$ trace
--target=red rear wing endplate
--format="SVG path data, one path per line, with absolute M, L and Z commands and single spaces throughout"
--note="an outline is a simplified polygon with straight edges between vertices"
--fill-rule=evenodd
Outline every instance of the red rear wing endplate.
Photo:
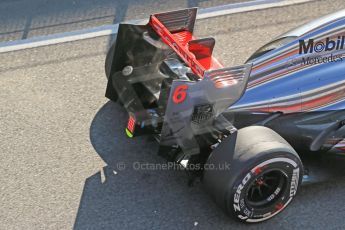
M 196 39 L 193 35 L 194 24 L 196 19 L 197 7 L 188 9 L 170 12 L 151 15 L 149 23 L 151 26 L 166 44 L 170 46 L 184 61 L 192 70 L 196 75 L 202 78 L 204 77 L 206 71 L 222 69 L 223 65 L 218 60 L 212 56 L 212 53 L 215 42 L 213 38 Z

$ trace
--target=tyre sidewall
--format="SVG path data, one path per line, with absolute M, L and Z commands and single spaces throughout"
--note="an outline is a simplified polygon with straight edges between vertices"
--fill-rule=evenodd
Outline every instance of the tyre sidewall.
M 237 166 L 235 173 L 233 170 L 233 181 L 230 181 L 226 196 L 227 211 L 239 219 L 248 222 L 261 222 L 274 216 L 281 212 L 292 200 L 297 195 L 298 188 L 301 183 L 302 179 L 303 166 L 298 156 L 290 152 L 279 151 L 281 152 L 274 151 L 270 153 L 266 152 L 262 152 L 248 160 L 243 161 L 244 155 L 234 162 L 232 163 Z M 276 197 L 273 198 L 272 204 L 268 207 L 259 209 L 251 207 L 245 199 L 246 193 L 250 185 L 260 174 L 257 169 L 260 167 L 262 171 L 261 175 L 269 170 L 278 169 L 285 173 L 287 177 L 287 181 L 284 188 L 280 191 L 277 192 Z

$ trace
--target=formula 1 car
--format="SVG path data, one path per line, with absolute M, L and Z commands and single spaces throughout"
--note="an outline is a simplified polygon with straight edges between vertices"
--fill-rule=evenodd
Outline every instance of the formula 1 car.
M 191 177 L 199 177 L 214 200 L 225 212 L 244 222 L 260 222 L 271 218 L 282 211 L 293 200 L 304 178 L 308 178 L 308 170 L 302 162 L 304 154 L 315 156 L 322 154 L 344 154 L 345 147 L 345 11 L 340 12 L 324 17 L 281 35 L 254 53 L 243 66 L 226 67 L 212 55 L 215 42 L 213 38 L 196 38 L 193 34 L 197 11 L 196 7 L 177 11 L 151 15 L 148 23 L 144 25 L 130 24 L 120 24 L 116 41 L 111 47 L 106 59 L 106 74 L 108 78 L 106 97 L 121 104 L 129 114 L 126 134 L 131 138 L 138 135 L 151 134 L 156 138 L 159 144 L 159 154 L 169 160 L 183 166 Z M 195 171 L 195 165 L 201 166 Z

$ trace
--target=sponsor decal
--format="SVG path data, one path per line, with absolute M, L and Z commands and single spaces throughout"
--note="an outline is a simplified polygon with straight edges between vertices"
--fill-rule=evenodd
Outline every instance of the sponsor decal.
M 298 58 L 291 59 L 291 65 L 300 64 L 304 66 L 313 65 L 341 62 L 345 60 L 345 36 L 338 36 L 337 38 L 333 38 L 327 37 L 326 39 L 315 41 L 314 39 L 304 40 L 299 40 L 299 54 L 302 55 L 302 59 Z M 344 52 L 341 51 L 344 50 Z M 337 54 L 334 53 L 337 52 Z
M 331 63 L 342 62 L 344 59 L 345 58 L 341 55 L 335 55 L 331 54 L 330 56 L 323 57 L 323 56 L 305 57 L 302 58 L 302 64 L 305 65 L 314 65 L 326 63 Z
M 252 177 L 251 173 L 248 173 L 244 179 L 243 179 L 241 183 L 237 188 L 236 192 L 234 196 L 234 206 L 233 204 L 235 211 L 241 211 L 240 200 L 241 194 L 244 187 L 251 178 Z
M 297 168 L 293 170 L 292 179 L 291 178 L 290 193 L 290 197 L 292 197 L 296 195 L 298 186 L 299 180 L 300 169 L 298 168 Z
M 317 41 L 316 43 L 314 39 L 310 39 L 306 41 L 304 40 L 299 40 L 299 54 L 318 53 L 325 51 L 333 51 L 340 50 L 345 48 L 345 36 L 338 36 L 336 40 L 332 40 L 331 38 L 327 37 L 325 41 Z

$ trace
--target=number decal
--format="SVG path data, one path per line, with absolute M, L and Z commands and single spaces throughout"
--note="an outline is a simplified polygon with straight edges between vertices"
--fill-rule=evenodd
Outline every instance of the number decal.
M 181 85 L 177 87 L 176 88 L 173 94 L 173 102 L 176 104 L 182 103 L 186 98 L 187 97 L 187 93 L 186 91 L 188 90 L 188 86 L 186 85 Z

